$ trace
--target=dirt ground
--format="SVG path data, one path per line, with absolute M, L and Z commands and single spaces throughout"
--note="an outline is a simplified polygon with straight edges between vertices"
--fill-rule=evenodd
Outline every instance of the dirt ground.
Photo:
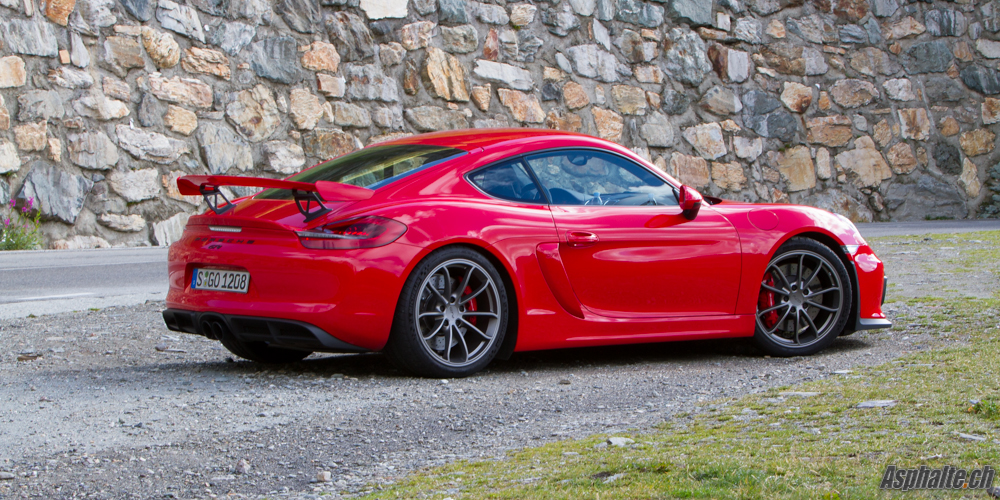
M 904 299 L 932 295 L 990 296 L 999 286 L 995 275 L 962 263 L 961 253 L 981 246 L 970 240 L 941 241 L 918 238 L 888 238 L 873 242 L 893 282 L 885 308 L 897 327 L 840 338 L 830 349 L 809 358 L 765 358 L 745 340 L 705 341 L 519 354 L 465 380 L 414 379 L 395 370 L 382 355 L 323 355 L 280 369 L 236 360 L 216 342 L 168 331 L 160 318 L 161 302 L 0 322 L 0 498 L 213 498 L 220 496 L 352 494 L 419 468 L 461 458 L 502 457 L 507 450 L 591 434 L 646 429 L 665 420 L 703 411 L 704 403 L 827 376 L 853 366 L 877 364 L 938 343 L 932 322 L 918 321 L 921 305 Z M 320 471 L 331 472 L 330 482 L 314 481 Z

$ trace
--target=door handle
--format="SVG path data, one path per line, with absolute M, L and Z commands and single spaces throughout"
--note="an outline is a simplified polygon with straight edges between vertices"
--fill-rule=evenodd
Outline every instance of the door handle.
M 567 236 L 567 239 L 570 246 L 577 247 L 582 247 L 591 245 L 596 243 L 599 241 L 599 237 L 593 233 L 585 231 L 570 231 Z

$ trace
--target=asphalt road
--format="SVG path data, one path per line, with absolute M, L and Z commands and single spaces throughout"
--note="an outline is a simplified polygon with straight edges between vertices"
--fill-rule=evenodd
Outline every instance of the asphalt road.
M 92 250 L 7 252 L 0 253 L 0 319 L 5 319 L 75 311 L 119 305 L 141 304 L 148 300 L 164 300 L 167 289 L 166 267 L 167 249 L 154 247 Z M 859 228 L 863 235 L 869 237 L 915 234 L 948 233 L 995 230 L 1000 230 L 1000 220 L 948 220 L 859 224 Z

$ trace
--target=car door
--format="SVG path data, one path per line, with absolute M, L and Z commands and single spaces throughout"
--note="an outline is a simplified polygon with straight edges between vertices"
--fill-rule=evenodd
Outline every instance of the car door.
M 609 152 L 584 149 L 570 149 L 526 155 L 525 159 L 551 202 L 553 216 L 559 235 L 559 252 L 574 292 L 582 305 L 599 315 L 622 318 L 721 315 L 734 313 L 740 280 L 741 260 L 739 239 L 735 228 L 722 216 L 706 205 L 692 221 L 683 216 L 672 185 L 632 160 Z

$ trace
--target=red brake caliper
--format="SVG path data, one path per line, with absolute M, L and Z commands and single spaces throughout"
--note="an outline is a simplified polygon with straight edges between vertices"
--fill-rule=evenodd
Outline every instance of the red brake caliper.
M 775 293 L 762 287 L 760 291 L 758 302 L 758 310 L 764 310 L 776 306 Z M 765 314 L 762 320 L 766 328 L 773 329 L 779 320 L 779 316 L 776 309 Z M 774 288 L 774 280 L 770 272 L 764 275 L 763 283 Z
M 477 311 L 477 300 L 478 299 L 474 298 L 466 304 L 466 311 L 473 312 Z M 477 317 L 474 316 L 466 320 L 474 326 L 477 326 Z M 467 295 L 472 293 L 471 287 L 467 286 L 463 292 L 463 295 Z

